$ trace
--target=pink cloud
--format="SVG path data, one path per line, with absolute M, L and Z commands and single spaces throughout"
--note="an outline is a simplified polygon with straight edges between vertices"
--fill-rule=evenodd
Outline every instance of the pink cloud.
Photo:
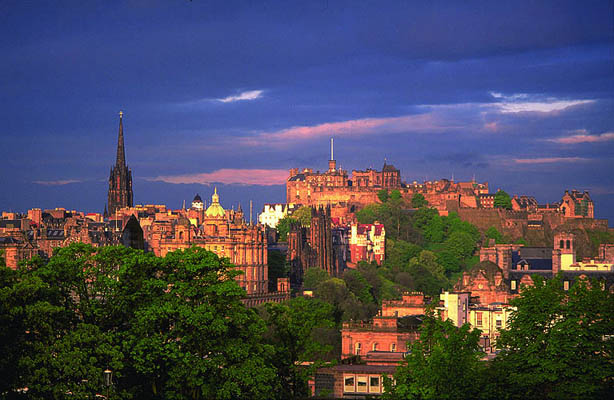
M 578 157 L 553 157 L 549 158 L 545 158 L 523 159 L 514 159 L 513 161 L 518 164 L 543 164 L 552 163 L 579 162 L 586 161 L 589 159 Z
M 195 183 L 207 185 L 213 183 L 250 185 L 263 185 L 265 186 L 285 184 L 289 174 L 288 170 L 280 169 L 220 169 L 212 172 L 169 176 L 159 176 L 148 180 L 159 181 L 175 184 L 191 184 Z
M 247 137 L 242 139 L 243 143 L 249 145 L 262 145 L 264 141 L 291 140 L 303 140 L 321 137 L 358 136 L 374 134 L 410 132 L 435 132 L 463 128 L 458 124 L 447 124 L 443 119 L 432 113 L 419 114 L 385 118 L 368 118 L 326 123 L 310 126 L 297 126 L 272 132 L 261 133 L 254 137 Z
M 556 138 L 554 139 L 549 139 L 549 141 L 557 143 L 566 144 L 591 143 L 603 142 L 610 141 L 614 140 L 614 132 L 610 132 L 594 135 L 588 134 L 587 130 L 580 130 L 578 134 L 570 136 Z
M 79 183 L 83 181 L 79 180 L 70 179 L 68 180 L 61 180 L 43 181 L 41 180 L 33 181 L 33 183 L 41 185 L 50 186 L 58 186 L 70 184 L 75 183 Z

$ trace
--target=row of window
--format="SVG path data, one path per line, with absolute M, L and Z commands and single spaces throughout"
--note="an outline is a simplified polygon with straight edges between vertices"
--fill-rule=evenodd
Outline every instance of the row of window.
M 362 347 L 362 343 L 358 342 L 356 343 L 355 344 L 355 355 L 360 355 Z M 378 349 L 379 344 L 378 343 L 374 343 L 373 342 L 371 351 L 377 351 L 381 349 Z M 391 343 L 390 346 L 390 351 L 395 353 L 396 349 L 396 343 Z
M 383 391 L 382 379 L 381 376 L 373 375 L 364 375 L 344 374 L 344 393 L 382 393 Z

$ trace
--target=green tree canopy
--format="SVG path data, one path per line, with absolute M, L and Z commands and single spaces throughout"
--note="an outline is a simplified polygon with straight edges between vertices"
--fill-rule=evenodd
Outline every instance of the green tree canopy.
M 394 384 L 390 379 L 386 379 L 384 399 L 468 399 L 478 397 L 481 388 L 478 382 L 483 370 L 480 360 L 482 356 L 478 343 L 481 334 L 479 330 L 471 330 L 468 323 L 459 328 L 455 327 L 450 320 L 442 321 L 431 313 L 425 317 L 421 329 L 420 339 L 411 344 L 408 354 L 394 375 Z
M 320 268 L 316 267 L 312 267 L 307 269 L 304 274 L 303 281 L 303 287 L 306 289 L 314 289 L 321 283 L 331 278 L 326 271 Z
M 387 189 L 382 189 L 377 192 L 377 196 L 379 200 L 383 203 L 385 203 L 389 198 L 389 194 Z
M 299 221 L 302 227 L 309 227 L 311 223 L 312 215 L 312 208 L 308 206 L 301 206 L 300 208 L 295 211 L 292 215 L 293 218 Z
M 502 190 L 498 190 L 494 197 L 494 208 L 512 209 L 512 207 L 511 198 L 509 194 Z
M 534 285 L 522 289 L 520 296 L 510 302 L 516 309 L 511 315 L 507 330 L 503 331 L 496 345 L 504 350 L 495 361 L 498 370 L 506 372 L 501 377 L 505 385 L 502 391 L 512 398 L 549 398 L 553 399 L 570 398 L 610 398 L 614 392 L 614 340 L 612 334 L 614 330 L 614 294 L 607 290 L 603 290 L 599 281 L 578 280 L 568 291 L 564 290 L 561 275 L 547 281 L 538 276 L 534 276 Z
M 428 202 L 427 201 L 423 195 L 419 193 L 415 193 L 412 197 L 411 202 L 411 207 L 416 209 L 428 206 Z
M 268 328 L 264 340 L 274 348 L 271 360 L 276 369 L 280 382 L 280 386 L 277 393 L 279 399 L 288 399 L 305 398 L 309 396 L 308 379 L 314 374 L 316 369 L 322 366 L 333 346 L 327 339 L 331 337 L 330 333 L 336 332 L 332 306 L 317 299 L 298 297 L 282 304 L 268 303 L 260 310 Z M 309 366 L 302 365 L 304 362 L 311 362 Z
M 281 219 L 278 222 L 276 229 L 278 233 L 279 237 L 279 241 L 285 242 L 287 239 L 293 223 L 298 223 L 297 219 L 290 216 L 286 216 Z

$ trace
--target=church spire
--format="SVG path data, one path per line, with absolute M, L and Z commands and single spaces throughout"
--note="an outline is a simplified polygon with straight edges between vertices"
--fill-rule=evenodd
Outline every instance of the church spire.
M 117 154 L 116 163 L 111 169 L 109 179 L 108 204 L 108 214 L 115 215 L 116 211 L 125 207 L 133 207 L 132 177 L 131 172 L 126 163 L 124 143 L 123 124 L 122 118 L 124 113 L 120 111 L 119 116 L 120 116 L 118 137 Z
M 124 142 L 123 127 L 122 119 L 123 115 L 123 111 L 119 111 L 119 126 L 118 141 L 117 150 L 116 165 L 122 167 L 126 167 Z

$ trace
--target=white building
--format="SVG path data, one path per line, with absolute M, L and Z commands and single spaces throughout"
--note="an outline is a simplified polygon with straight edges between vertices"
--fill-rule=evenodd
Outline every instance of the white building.
M 263 212 L 259 214 L 258 220 L 260 224 L 265 225 L 265 224 L 272 228 L 276 228 L 279 221 L 286 216 L 291 215 L 295 208 L 295 204 L 276 203 L 278 204 L 265 204 L 264 207 Z

